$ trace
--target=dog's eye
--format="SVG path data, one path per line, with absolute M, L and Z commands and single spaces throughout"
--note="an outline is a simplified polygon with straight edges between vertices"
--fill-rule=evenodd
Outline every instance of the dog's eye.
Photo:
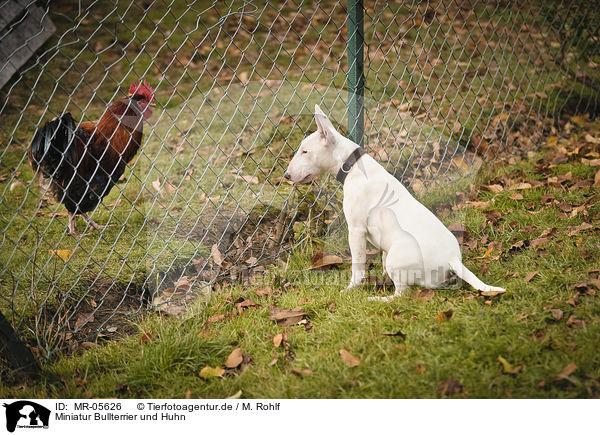
M 305 154 L 309 152 L 307 150 L 303 150 L 302 153 L 303 154 Z

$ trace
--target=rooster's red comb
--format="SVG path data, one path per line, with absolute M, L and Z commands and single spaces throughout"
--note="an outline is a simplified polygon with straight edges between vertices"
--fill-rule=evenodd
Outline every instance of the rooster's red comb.
M 143 82 L 134 81 L 134 82 L 130 87 L 128 93 L 130 96 L 135 95 L 141 95 L 145 97 L 149 100 L 153 99 L 154 90 L 144 79 Z

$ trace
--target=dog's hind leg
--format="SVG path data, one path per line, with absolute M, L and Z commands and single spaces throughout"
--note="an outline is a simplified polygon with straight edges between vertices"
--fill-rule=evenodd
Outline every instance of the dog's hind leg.
M 395 298 L 395 297 L 402 296 L 404 292 L 408 287 L 404 285 L 403 285 L 399 282 L 394 281 L 395 288 L 395 292 L 393 295 L 389 296 L 378 296 L 368 297 L 369 302 L 370 301 L 376 301 L 389 302 Z
M 387 255 L 386 251 L 382 251 L 382 267 L 384 274 L 386 274 L 391 277 L 387 271 L 386 266 L 386 259 Z
M 394 282 L 395 292 L 392 296 L 381 297 L 377 296 L 368 298 L 369 301 L 377 301 L 390 302 L 394 297 L 402 296 L 407 288 L 414 283 L 419 283 L 423 278 L 423 268 L 422 259 L 419 248 L 413 245 L 411 238 L 405 238 L 392 245 L 390 251 L 385 253 L 383 269 Z

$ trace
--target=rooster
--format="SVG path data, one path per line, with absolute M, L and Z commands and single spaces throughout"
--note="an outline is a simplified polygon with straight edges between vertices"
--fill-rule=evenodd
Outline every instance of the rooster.
M 45 124 L 34 136 L 28 152 L 29 161 L 33 169 L 49 186 L 57 201 L 64 204 L 69 214 L 68 229 L 71 235 L 77 234 L 75 217 L 79 214 L 95 229 L 103 229 L 86 214 L 94 209 L 111 190 L 123 173 L 127 164 L 133 159 L 140 147 L 143 134 L 143 122 L 151 116 L 154 104 L 154 92 L 151 86 L 144 81 L 132 83 L 127 97 L 112 103 L 98 121 L 76 122 L 69 112 Z

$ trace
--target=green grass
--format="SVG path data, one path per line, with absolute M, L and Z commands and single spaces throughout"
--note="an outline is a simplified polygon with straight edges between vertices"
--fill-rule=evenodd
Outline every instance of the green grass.
M 454 379 L 463 386 L 453 397 L 484 398 L 579 398 L 600 396 L 600 358 L 596 349 L 600 331 L 600 291 L 591 284 L 592 294 L 581 294 L 574 304 L 569 302 L 577 292 L 575 285 L 598 276 L 597 262 L 600 252 L 600 234 L 593 229 L 569 236 L 569 228 L 597 219 L 600 212 L 597 189 L 591 186 L 573 190 L 548 184 L 518 191 L 524 199 L 510 199 L 515 190 L 492 193 L 482 187 L 512 179 L 545 181 L 547 177 L 573 173 L 574 182 L 594 177 L 596 169 L 574 160 L 548 168 L 549 174 L 543 177 L 535 165 L 551 160 L 554 149 L 545 149 L 511 165 L 497 164 L 424 193 L 421 200 L 433 210 L 460 205 L 456 192 L 463 192 L 472 201 L 491 201 L 488 208 L 457 207 L 442 219 L 445 223 L 460 222 L 479 245 L 463 252 L 466 264 L 489 284 L 506 286 L 508 293 L 494 298 L 481 297 L 467 287 L 437 291 L 431 300 L 419 300 L 416 287 L 408 295 L 384 304 L 366 301 L 369 295 L 393 292 L 368 284 L 347 293 L 339 293 L 349 279 L 348 265 L 325 271 L 308 270 L 311 254 L 322 248 L 316 238 L 298 247 L 288 260 L 272 267 L 262 280 L 246 285 L 234 285 L 213 293 L 209 301 L 194 305 L 181 319 L 149 313 L 140 321 L 132 324 L 139 332 L 62 358 L 44 365 L 40 382 L 19 387 L 0 386 L 0 395 L 7 397 L 227 397 L 241 390 L 243 398 L 440 398 L 438 387 L 443 380 Z M 204 367 L 224 367 L 228 354 L 238 347 L 253 360 L 247 369 L 205 379 L 198 375 Z M 271 305 L 283 308 L 303 307 L 310 325 L 280 326 L 269 318 Z M 586 204 L 585 211 L 570 217 L 553 205 L 543 206 L 540 197 L 551 193 L 558 203 Z M 545 230 L 555 227 L 557 232 L 545 246 L 511 250 L 511 246 L 520 240 L 534 240 Z M 338 352 L 343 348 L 361 360 L 357 367 L 346 366 Z M 348 255 L 344 240 L 325 240 L 327 247 Z M 239 311 L 235 304 L 239 297 L 252 300 L 257 306 Z M 572 149 L 585 132 L 575 134 L 561 142 Z M 449 321 L 437 323 L 438 313 L 452 309 L 453 315 Z M 557 376 L 571 362 L 578 367 L 562 379 Z M 273 336 L 283 332 L 285 346 L 274 347 Z M 496 224 L 490 224 L 485 212 L 500 214 Z M 554 318 L 551 309 L 562 310 L 562 319 Z M 228 315 L 216 323 L 208 320 L 219 314 Z M 591 126 L 591 135 L 598 135 L 600 124 Z M 496 246 L 486 258 L 480 260 L 491 244 Z M 406 337 L 383 335 L 400 330 Z M 380 276 L 378 259 L 371 273 Z M 270 295 L 258 295 L 256 290 L 270 289 Z M 531 271 L 539 272 L 526 282 L 525 278 Z M 504 369 L 499 356 L 512 366 Z M 515 373 L 506 373 L 517 366 Z
M 487 343 L 475 325 L 519 330 L 535 318 L 543 325 L 541 302 L 569 293 L 591 261 L 576 255 L 583 249 L 597 253 L 594 233 L 580 241 L 564 236 L 565 229 L 580 223 L 581 216 L 568 220 L 556 208 L 524 207 L 550 192 L 571 203 L 584 201 L 588 191 L 527 190 L 523 201 L 510 200 L 509 193 L 478 195 L 507 217 L 482 230 L 486 217 L 480 210 L 458 209 L 443 220 L 462 223 L 474 237 L 502 243 L 504 252 L 520 237 L 532 237 L 552 225 L 561 233 L 545 247 L 552 256 L 526 250 L 489 264 L 484 280 L 507 285 L 513 291 L 489 306 L 459 290 L 443 292 L 427 303 L 408 299 L 387 306 L 367 303 L 368 288 L 340 296 L 347 277 L 332 285 L 301 284 L 318 278 L 327 284 L 332 276 L 306 271 L 312 254 L 321 249 L 347 255 L 344 221 L 340 214 L 340 195 L 328 184 L 298 190 L 277 181 L 302 138 L 313 128 L 312 109 L 317 103 L 330 112 L 341 132 L 346 132 L 345 38 L 345 15 L 340 2 L 320 2 L 310 23 L 292 7 L 254 1 L 251 13 L 239 14 L 243 1 L 219 2 L 214 10 L 197 17 L 212 1 L 161 3 L 97 2 L 79 17 L 77 1 L 63 3 L 49 12 L 58 29 L 42 50 L 3 90 L 6 99 L 0 113 L 0 177 L 0 224 L 3 234 L 0 256 L 0 310 L 7 313 L 23 338 L 33 340 L 35 319 L 64 307 L 71 311 L 63 332 L 72 330 L 79 314 L 75 308 L 100 301 L 110 285 L 136 295 L 136 302 L 118 307 L 128 319 L 147 304 L 140 294 L 169 288 L 182 273 L 193 273 L 192 261 L 207 257 L 215 240 L 251 215 L 254 222 L 267 211 L 277 216 L 288 202 L 297 208 L 296 252 L 268 275 L 284 275 L 298 284 L 298 292 L 258 300 L 262 306 L 230 321 L 212 325 L 215 337 L 197 337 L 209 315 L 234 308 L 222 293 L 182 321 L 162 320 L 149 313 L 140 325 L 133 319 L 129 329 L 152 330 L 155 341 L 142 345 L 136 335 L 75 357 L 47 363 L 42 384 L 27 394 L 182 396 L 188 381 L 194 395 L 223 397 L 242 388 L 245 396 L 312 397 L 427 397 L 435 395 L 436 386 L 458 363 L 483 355 L 488 379 L 499 377 L 513 394 L 525 396 L 534 390 L 513 388 L 523 376 L 537 380 L 556 372 L 566 345 L 554 352 L 559 358 L 527 365 L 519 346 L 509 352 L 501 337 Z M 366 148 L 387 168 L 409 182 L 415 177 L 431 187 L 419 198 L 434 211 L 456 202 L 456 191 L 469 191 L 469 185 L 519 170 L 543 181 L 529 161 L 510 168 L 492 168 L 472 179 L 443 175 L 450 161 L 432 163 L 436 146 L 448 155 L 463 156 L 474 134 L 486 137 L 497 146 L 521 144 L 511 142 L 535 116 L 577 110 L 584 96 L 591 107 L 598 106 L 589 91 L 565 84 L 541 42 L 547 41 L 532 17 L 511 7 L 477 7 L 475 14 L 452 21 L 454 7 L 420 6 L 412 10 L 391 5 L 366 13 Z M 143 148 L 120 182 L 93 213 L 94 220 L 111 227 L 76 238 L 67 235 L 64 206 L 42 201 L 24 153 L 36 128 L 63 111 L 71 111 L 76 119 L 94 120 L 140 76 L 155 86 L 158 106 L 145 131 Z M 268 304 L 293 307 L 305 297 L 314 329 L 290 328 L 288 339 L 297 359 L 264 367 L 277 351 L 268 343 L 279 329 L 268 318 Z M 203 365 L 219 364 L 235 346 L 237 341 L 256 363 L 243 375 L 205 381 L 196 377 Z M 534 391 L 543 395 L 584 393 L 595 378 L 580 364 L 577 381 Z M 460 379 L 470 397 L 502 396 L 502 389 L 463 371 Z M 519 375 L 499 375 L 495 345 L 509 361 L 527 366 Z M 564 327 L 564 322 L 547 324 L 546 346 L 550 337 L 590 333 L 591 320 L 582 331 Z M 552 170 L 582 178 L 592 176 L 590 167 L 568 163 Z M 340 366 L 339 347 L 343 347 L 364 359 L 359 368 Z M 45 357 L 54 356 L 57 344 L 45 334 L 37 350 Z M 470 266 L 477 271 L 487 247 L 464 253 Z M 451 323 L 438 325 L 433 320 L 438 311 L 457 306 Z M 406 343 L 379 334 L 388 327 L 408 333 Z M 522 352 L 539 353 L 540 343 L 529 343 L 530 329 Z M 515 324 L 516 308 L 537 313 Z M 289 368 L 310 368 L 314 374 L 299 379 Z M 72 252 L 67 263 L 51 253 L 58 249 Z M 540 270 L 532 282 L 522 283 L 527 271 Z M 439 11 L 434 20 L 422 20 L 430 7 Z M 400 375 L 408 381 L 389 386 L 386 380 Z M 422 375 L 412 375 L 416 363 L 428 367 Z M 137 356 L 130 370 L 122 363 L 132 355 Z M 380 370 L 371 372 L 371 361 L 383 361 Z M 491 121 L 503 113 L 509 116 L 499 125 Z M 597 315 L 580 305 L 589 320 Z M 337 309 L 324 314 L 330 300 Z M 234 296 L 251 290 L 232 288 Z M 144 371 L 167 374 L 149 378 Z

